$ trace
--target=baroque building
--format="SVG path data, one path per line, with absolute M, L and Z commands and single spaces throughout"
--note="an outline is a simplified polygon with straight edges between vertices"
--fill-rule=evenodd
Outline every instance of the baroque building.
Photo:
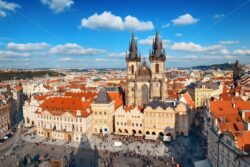
M 152 45 L 152 49 L 149 54 L 149 60 L 151 64 L 149 68 L 145 60 L 141 61 L 141 57 L 138 51 L 137 44 L 134 37 L 134 33 L 132 33 L 132 37 L 131 41 L 129 45 L 129 52 L 126 56 L 127 68 L 127 82 L 126 101 L 126 105 L 131 106 L 131 105 L 136 106 L 144 106 L 150 101 L 154 99 L 165 100 L 167 96 L 167 90 L 165 74 L 165 62 L 166 60 L 165 51 L 163 48 L 162 40 L 161 40 L 157 31 Z

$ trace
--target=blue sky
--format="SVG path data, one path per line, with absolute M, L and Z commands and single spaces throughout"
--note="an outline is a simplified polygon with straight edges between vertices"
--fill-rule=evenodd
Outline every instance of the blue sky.
M 196 65 L 222 63 L 227 61 L 232 62 L 238 60 L 242 63 L 250 63 L 250 0 L 210 0 L 206 1 L 194 0 L 185 0 L 165 1 L 157 0 L 151 1 L 135 0 L 100 0 L 34 0 L 30 1 L 22 0 L 0 0 L 0 68 L 39 68 L 43 67 L 62 68 L 93 68 L 126 67 L 125 56 L 131 36 L 131 31 L 134 31 L 138 45 L 138 49 L 143 57 L 148 57 L 148 53 L 151 48 L 152 39 L 157 28 L 163 41 L 167 56 L 166 67 L 188 67 Z

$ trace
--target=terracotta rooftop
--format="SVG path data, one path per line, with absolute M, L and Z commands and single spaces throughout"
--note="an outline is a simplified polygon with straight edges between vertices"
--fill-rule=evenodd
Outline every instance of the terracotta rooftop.
M 111 99 L 115 101 L 115 109 L 119 108 L 122 104 L 123 106 L 123 101 L 122 94 L 121 94 L 118 92 L 108 92 L 108 94 Z
M 86 101 L 82 101 L 80 98 L 66 97 L 53 97 L 46 99 L 40 106 L 41 108 L 50 112 L 51 114 L 56 115 L 60 115 L 66 112 L 70 112 L 72 114 L 76 116 L 77 112 L 77 110 L 81 111 L 81 117 L 86 117 L 92 113 L 90 106 L 91 102 Z

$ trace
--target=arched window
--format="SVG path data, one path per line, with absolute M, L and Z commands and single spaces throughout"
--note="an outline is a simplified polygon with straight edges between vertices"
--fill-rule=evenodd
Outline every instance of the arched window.
M 158 73 L 159 73 L 159 64 L 155 64 L 155 72 Z
M 148 89 L 147 85 L 144 84 L 141 88 L 141 90 L 142 94 L 141 92 L 142 105 L 144 105 L 148 103 L 149 95 Z
M 131 73 L 134 74 L 134 65 L 132 65 L 131 68 Z

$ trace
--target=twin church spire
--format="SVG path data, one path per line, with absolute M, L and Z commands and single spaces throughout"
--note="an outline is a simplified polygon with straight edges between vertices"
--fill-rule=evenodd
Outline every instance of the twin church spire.
M 158 31 L 156 29 L 156 33 L 152 43 L 152 50 L 150 50 L 149 55 L 149 59 L 150 61 L 159 60 L 164 61 L 166 60 L 165 51 L 163 48 L 162 40 L 160 39 Z M 134 32 L 132 32 L 130 44 L 129 42 L 129 51 L 128 55 L 126 52 L 126 60 L 129 61 L 141 61 L 141 57 L 139 53 L 138 52 L 137 42 L 135 41 Z

